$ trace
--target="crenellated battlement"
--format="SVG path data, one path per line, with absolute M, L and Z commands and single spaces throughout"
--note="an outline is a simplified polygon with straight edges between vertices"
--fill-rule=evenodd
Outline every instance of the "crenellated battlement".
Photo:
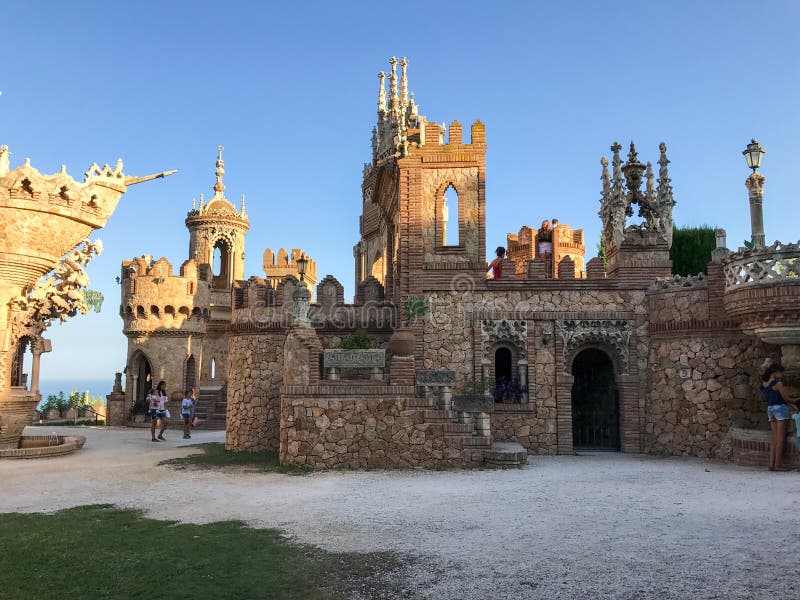
M 273 289 L 277 289 L 280 282 L 290 275 L 299 279 L 299 271 L 298 260 L 304 255 L 307 261 L 304 279 L 310 286 L 314 286 L 317 281 L 317 263 L 299 248 L 293 248 L 289 254 L 284 248 L 280 248 L 276 255 L 271 248 L 267 248 L 263 255 L 262 265 L 267 281 Z
M 124 331 L 173 331 L 202 332 L 209 315 L 211 273 L 209 265 L 199 265 L 191 259 L 182 263 L 178 275 L 174 274 L 172 264 L 163 257 L 154 262 L 148 255 L 122 262 L 122 274 L 120 279 L 122 299 L 120 314 L 124 321 Z

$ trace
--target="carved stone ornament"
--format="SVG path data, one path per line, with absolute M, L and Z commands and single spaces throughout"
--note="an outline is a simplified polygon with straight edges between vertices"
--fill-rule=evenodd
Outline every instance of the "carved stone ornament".
M 557 327 L 564 344 L 564 354 L 565 368 L 569 367 L 570 358 L 578 350 L 587 345 L 595 345 L 612 350 L 619 362 L 619 367 L 622 372 L 628 372 L 629 354 L 629 343 L 633 328 L 632 322 L 627 320 L 571 320 L 557 320 Z
M 672 212 L 675 204 L 668 169 L 669 160 L 666 155 L 666 144 L 660 143 L 659 176 L 656 182 L 651 163 L 643 164 L 638 159 L 638 155 L 632 141 L 627 162 L 623 164 L 620 155 L 621 145 L 616 142 L 611 146 L 612 156 L 612 175 L 608 170 L 608 161 L 604 156 L 601 160 L 602 170 L 602 193 L 600 215 L 603 222 L 603 239 L 607 251 L 613 248 L 618 248 L 624 239 L 630 238 L 634 240 L 642 238 L 649 244 L 663 240 L 670 244 L 672 240 L 673 224 Z M 634 216 L 633 205 L 638 205 L 638 216 L 643 220 L 638 224 L 626 225 L 626 218 Z M 645 184 L 645 192 L 640 190 L 643 180 Z
M 493 353 L 497 345 L 504 343 L 513 346 L 517 351 L 518 360 L 527 359 L 527 320 L 518 320 L 501 319 L 497 320 L 481 320 L 482 356 L 484 361 L 493 361 Z
M 38 332 L 44 331 L 52 321 L 57 319 L 63 322 L 79 313 L 84 314 L 88 313 L 92 304 L 99 311 L 98 298 L 91 295 L 87 303 L 85 286 L 89 284 L 89 278 L 84 267 L 96 256 L 102 252 L 102 243 L 98 240 L 94 242 L 87 240 L 65 256 L 51 274 L 25 289 L 21 295 L 12 301 L 12 308 L 17 321 L 16 325 L 21 328 L 29 328 Z
M 453 387 L 455 384 L 455 372 L 451 370 L 421 370 L 416 372 L 416 386 L 440 386 Z
M 385 368 L 385 349 L 357 350 L 335 349 L 325 349 L 323 356 L 323 368 Z

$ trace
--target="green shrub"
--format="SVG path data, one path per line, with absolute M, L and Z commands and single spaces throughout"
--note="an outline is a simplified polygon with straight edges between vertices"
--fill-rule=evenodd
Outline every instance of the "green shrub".
M 353 335 L 343 338 L 340 344 L 341 349 L 355 350 L 364 349 L 370 349 L 372 346 L 372 340 L 365 330 L 359 330 Z
M 683 276 L 696 275 L 700 273 L 707 273 L 707 265 L 711 259 L 711 253 L 716 246 L 715 233 L 715 228 L 704 225 L 699 227 L 674 228 L 673 233 L 673 238 L 670 256 L 673 264 L 672 273 Z

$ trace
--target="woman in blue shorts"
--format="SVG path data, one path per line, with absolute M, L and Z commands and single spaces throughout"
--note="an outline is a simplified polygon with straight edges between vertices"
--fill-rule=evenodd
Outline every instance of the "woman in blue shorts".
M 761 389 L 767 406 L 767 414 L 772 432 L 772 440 L 770 448 L 770 471 L 782 471 L 781 464 L 789 416 L 789 409 L 786 398 L 787 394 L 782 382 L 784 369 L 782 365 L 776 363 L 769 366 L 762 375 Z

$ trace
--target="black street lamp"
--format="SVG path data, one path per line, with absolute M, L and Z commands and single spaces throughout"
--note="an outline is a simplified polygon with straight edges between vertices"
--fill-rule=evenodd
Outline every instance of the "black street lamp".
M 761 166 L 762 158 L 765 152 L 764 148 L 753 138 L 742 153 L 746 160 L 748 167 L 752 169 L 754 172 Z

